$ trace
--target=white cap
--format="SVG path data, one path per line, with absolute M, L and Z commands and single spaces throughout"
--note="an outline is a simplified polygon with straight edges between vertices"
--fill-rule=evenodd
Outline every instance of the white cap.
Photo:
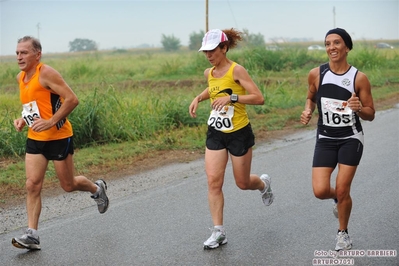
M 203 38 L 202 43 L 202 45 L 199 51 L 210 51 L 215 49 L 219 44 L 223 42 L 228 41 L 227 35 L 222 31 L 219 29 L 213 29 L 209 31 L 208 31 Z

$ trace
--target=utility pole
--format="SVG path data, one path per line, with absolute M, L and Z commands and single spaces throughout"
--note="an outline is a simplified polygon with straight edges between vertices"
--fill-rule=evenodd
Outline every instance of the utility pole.
M 335 5 L 333 8 L 333 28 L 336 28 L 336 23 L 335 16 L 336 14 L 335 9 Z
M 208 24 L 208 0 L 206 0 L 206 19 L 205 32 L 208 32 L 208 27 L 209 29 Z
M 41 27 L 40 29 L 40 23 L 39 23 L 35 26 L 37 26 L 37 37 L 40 41 L 40 31 Z

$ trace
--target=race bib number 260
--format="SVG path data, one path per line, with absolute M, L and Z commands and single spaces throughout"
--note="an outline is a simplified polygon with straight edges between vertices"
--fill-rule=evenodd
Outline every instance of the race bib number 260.
M 353 112 L 347 105 L 347 101 L 345 101 L 334 99 L 322 97 L 321 99 L 321 103 L 322 115 L 323 125 L 334 127 L 338 127 L 353 126 Z
M 35 100 L 26 104 L 23 104 L 22 118 L 23 118 L 27 126 L 28 125 L 30 127 L 32 126 L 35 118 L 40 118 L 40 114 L 39 109 Z
M 232 130 L 234 128 L 233 126 L 232 119 L 234 115 L 234 106 L 224 106 L 221 111 L 212 110 L 208 120 L 208 125 L 220 131 Z

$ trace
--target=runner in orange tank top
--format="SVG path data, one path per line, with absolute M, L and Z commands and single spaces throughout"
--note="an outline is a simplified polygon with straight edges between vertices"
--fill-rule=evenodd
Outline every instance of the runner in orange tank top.
M 48 120 L 52 118 L 54 114 L 63 104 L 64 99 L 61 96 L 42 86 L 39 80 L 42 68 L 45 69 L 47 66 L 40 62 L 35 68 L 35 72 L 31 78 L 27 77 L 27 73 L 23 70 L 20 74 L 19 77 L 20 99 L 23 105 L 23 118 L 25 122 L 29 127 L 28 132 L 28 138 L 35 140 L 45 141 L 62 139 L 70 137 L 73 135 L 71 124 L 66 117 L 62 118 L 58 123 L 46 130 L 40 131 L 36 131 L 32 130 L 33 123 L 36 117 Z
M 50 160 L 54 162 L 54 167 L 62 188 L 67 192 L 77 191 L 87 191 L 92 193 L 91 197 L 96 201 L 99 212 L 104 213 L 108 208 L 109 201 L 106 192 L 107 186 L 104 180 L 91 181 L 84 176 L 74 176 L 73 150 L 73 134 L 72 127 L 67 117 L 79 103 L 78 98 L 57 71 L 51 67 L 40 62 L 42 51 L 40 41 L 28 35 L 18 40 L 16 53 L 19 67 L 21 71 L 17 76 L 20 89 L 20 98 L 22 105 L 22 117 L 14 120 L 14 126 L 19 133 L 25 126 L 29 126 L 26 147 L 26 154 L 25 158 L 26 178 L 28 228 L 23 236 L 13 238 L 12 243 L 15 247 L 36 250 L 41 249 L 38 231 L 38 224 L 42 206 L 41 199 L 41 192 L 46 170 Z

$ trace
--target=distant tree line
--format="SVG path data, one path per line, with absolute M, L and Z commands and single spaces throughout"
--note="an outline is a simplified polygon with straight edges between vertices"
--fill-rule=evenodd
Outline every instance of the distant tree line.
M 96 42 L 92 40 L 88 39 L 83 39 L 77 38 L 69 43 L 69 52 L 90 51 L 98 51 L 98 46 Z M 249 33 L 248 29 L 243 29 L 243 41 L 239 46 L 249 46 L 253 47 L 260 46 L 264 46 L 265 44 L 264 36 L 260 33 L 256 34 Z M 176 51 L 181 48 L 181 44 L 180 40 L 173 35 L 169 36 L 162 34 L 161 39 L 161 43 L 165 51 Z M 198 32 L 192 32 L 189 37 L 189 43 L 188 48 L 191 50 L 198 50 L 201 45 L 204 34 L 206 33 L 202 30 Z
M 94 51 L 98 50 L 98 47 L 95 41 L 88 39 L 84 39 L 76 38 L 76 39 L 70 42 L 69 43 L 69 50 L 70 52 L 89 51 Z

